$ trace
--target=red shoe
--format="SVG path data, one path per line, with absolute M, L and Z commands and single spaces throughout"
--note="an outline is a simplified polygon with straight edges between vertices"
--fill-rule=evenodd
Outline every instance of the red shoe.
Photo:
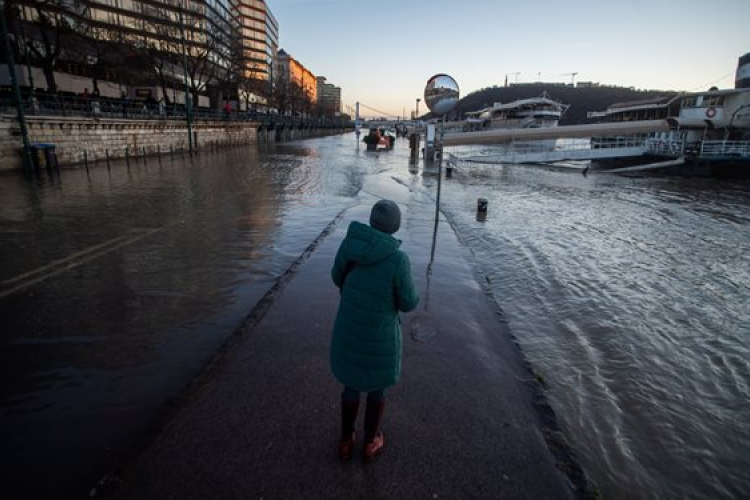
M 384 445 L 384 436 L 382 432 L 378 431 L 371 441 L 365 445 L 364 452 L 364 457 L 365 461 L 370 461 L 372 460 L 383 451 Z
M 339 456 L 342 461 L 346 461 L 350 459 L 352 454 L 352 449 L 354 448 L 355 440 L 355 434 L 353 431 L 348 438 L 342 438 L 339 444 Z

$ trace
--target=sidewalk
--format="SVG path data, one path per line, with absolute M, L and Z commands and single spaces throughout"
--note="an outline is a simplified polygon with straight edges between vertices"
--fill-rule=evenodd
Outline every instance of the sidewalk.
M 585 497 L 559 468 L 543 436 L 556 435 L 542 421 L 537 386 L 499 313 L 481 288 L 468 262 L 472 258 L 444 219 L 440 221 L 429 294 L 424 293 L 434 225 L 434 206 L 384 174 L 368 181 L 357 205 L 347 211 L 279 293 L 265 316 L 236 343 L 142 455 L 124 471 L 124 480 L 113 497 L 133 499 L 398 499 L 509 498 L 542 500 Z M 339 295 L 329 276 L 336 250 L 351 220 L 368 221 L 370 207 L 378 199 L 374 194 L 397 200 L 403 212 L 401 230 L 397 233 L 412 261 L 412 271 L 422 299 L 416 311 L 402 317 L 404 338 L 403 375 L 400 383 L 386 392 L 387 403 L 383 425 L 387 450 L 371 465 L 362 464 L 360 442 L 353 462 L 341 465 L 336 454 L 341 422 L 338 405 L 341 389 L 329 371 L 328 346 Z M 411 334 L 414 319 L 437 327 L 416 341 Z M 567 451 L 554 446 L 562 468 L 578 471 L 577 465 L 564 459 Z M 360 410 L 356 435 L 362 437 L 362 414 Z

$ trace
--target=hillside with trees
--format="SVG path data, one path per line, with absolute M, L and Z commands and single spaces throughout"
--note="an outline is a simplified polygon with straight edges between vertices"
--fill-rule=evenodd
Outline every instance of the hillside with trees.
M 631 101 L 635 101 L 676 94 L 674 91 L 638 90 L 622 87 L 575 87 L 562 84 L 531 83 L 527 84 L 512 85 L 508 87 L 495 87 L 487 88 L 471 93 L 460 100 L 454 112 L 456 118 L 463 117 L 464 113 L 477 110 L 491 106 L 497 102 L 508 103 L 516 100 L 537 97 L 546 91 L 550 98 L 571 105 L 560 121 L 560 125 L 568 125 L 586 123 L 591 122 L 586 117 L 588 111 L 604 111 L 609 106 L 616 103 Z

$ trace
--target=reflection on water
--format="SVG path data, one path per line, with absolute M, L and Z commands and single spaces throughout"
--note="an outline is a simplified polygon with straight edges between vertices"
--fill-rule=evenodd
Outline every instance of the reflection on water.
M 331 137 L 315 141 L 316 148 L 302 145 L 276 146 L 273 151 L 235 150 L 196 158 L 114 164 L 110 170 L 103 164 L 89 170 L 64 170 L 56 178 L 43 175 L 31 182 L 14 173 L 0 176 L 0 317 L 2 322 L 0 436 L 4 464 L 13 463 L 15 467 L 0 472 L 5 491 L 18 492 L 18 498 L 78 497 L 108 469 L 119 465 L 123 452 L 144 436 L 156 411 L 195 375 L 275 281 L 361 189 L 364 165 L 342 162 L 342 149 L 352 152 L 352 141 Z
M 76 169 L 30 184 L 15 174 L 0 176 L 0 315 L 3 327 L 0 336 L 0 439 L 4 463 L 16 464 L 0 471 L 2 484 L 36 498 L 53 498 L 88 487 L 148 430 L 151 416 L 195 374 L 281 273 L 360 191 L 368 174 L 387 172 L 409 189 L 414 202 L 432 206 L 436 179 L 409 171 L 407 146 L 402 142 L 388 155 L 368 154 L 349 136 L 282 145 L 260 151 L 242 150 L 172 161 L 97 166 L 89 173 Z M 746 185 L 706 180 L 588 175 L 524 166 L 497 166 L 468 177 L 456 175 L 442 184 L 443 209 L 464 242 L 471 247 L 528 358 L 549 384 L 549 397 L 581 461 L 609 499 L 683 499 L 744 498 L 750 490 L 750 330 L 750 268 L 748 261 L 750 234 L 750 190 Z M 486 220 L 476 218 L 477 198 L 489 200 Z
M 750 492 L 750 361 L 750 264 L 750 189 L 742 184 L 673 178 L 590 176 L 526 166 L 506 166 L 444 184 L 445 209 L 462 238 L 473 250 L 530 361 L 549 383 L 549 397 L 584 465 L 604 492 L 605 498 L 624 499 L 644 498 L 683 499 L 743 498 Z M 478 196 L 489 199 L 489 214 L 485 222 L 478 222 L 473 212 Z

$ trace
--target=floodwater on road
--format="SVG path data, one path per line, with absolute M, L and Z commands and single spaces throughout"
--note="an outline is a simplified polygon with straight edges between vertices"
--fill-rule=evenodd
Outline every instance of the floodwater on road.
M 401 139 L 392 153 L 366 154 L 351 134 L 266 147 L 238 149 L 198 157 L 124 164 L 69 170 L 30 183 L 18 174 L 0 174 L 0 437 L 3 466 L 0 480 L 20 498 L 79 498 L 105 472 L 118 466 L 135 441 L 147 441 L 155 414 L 194 377 L 280 276 L 341 211 L 352 205 L 369 175 L 387 174 L 429 197 L 435 194 L 436 178 L 408 169 L 408 145 Z M 483 275 L 532 366 L 545 381 L 551 403 L 580 461 L 608 499 L 683 499 L 748 498 L 750 491 L 750 261 L 750 186 L 740 182 L 670 178 L 590 175 L 530 166 L 495 166 L 458 174 L 442 183 L 442 208 L 463 242 L 473 250 L 478 272 Z M 487 197 L 490 211 L 485 222 L 476 220 L 476 200 Z
M 315 141 L 311 150 L 304 143 L 267 149 L 262 146 L 201 155 L 190 162 L 186 157 L 114 164 L 110 170 L 102 163 L 90 169 L 63 169 L 58 177 L 42 174 L 32 183 L 16 172 L 0 175 L 0 346 L 0 437 L 3 467 L 0 476 L 8 498 L 80 498 L 105 472 L 120 466 L 125 452 L 148 437 L 155 416 L 200 370 L 275 282 L 359 192 L 364 174 L 364 166 L 339 160 L 352 152 L 352 140 L 329 138 Z

